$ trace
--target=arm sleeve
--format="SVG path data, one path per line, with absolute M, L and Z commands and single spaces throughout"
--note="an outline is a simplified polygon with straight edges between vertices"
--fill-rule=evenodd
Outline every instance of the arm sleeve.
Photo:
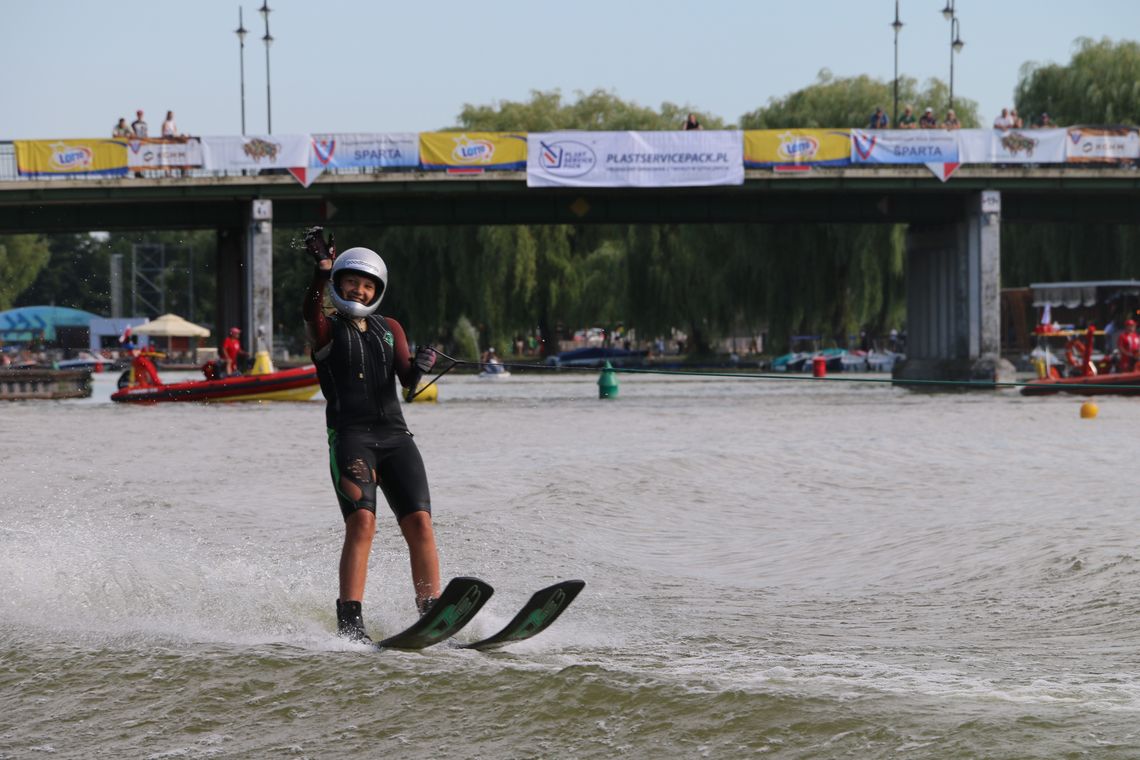
M 302 312 L 306 325 L 309 339 L 314 353 L 328 345 L 331 341 L 331 325 L 323 310 L 325 289 L 329 280 L 329 273 L 324 270 L 317 268 L 306 291 L 302 307 Z
M 405 333 L 402 327 L 395 319 L 386 318 L 394 337 L 395 363 L 394 369 L 404 388 L 414 388 L 418 385 L 421 375 L 413 364 Z

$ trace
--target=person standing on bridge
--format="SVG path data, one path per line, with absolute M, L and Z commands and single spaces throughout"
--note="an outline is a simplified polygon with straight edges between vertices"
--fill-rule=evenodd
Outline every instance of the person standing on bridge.
M 136 120 L 132 122 L 131 127 L 134 137 L 139 138 L 146 138 L 148 135 L 148 129 L 146 121 L 144 119 L 144 114 L 143 110 L 138 110 L 136 113 Z
M 421 346 L 412 358 L 404 330 L 396 320 L 376 313 L 389 281 L 385 263 L 373 250 L 357 246 L 338 255 L 331 234 L 326 242 L 322 228 L 314 227 L 305 234 L 305 248 L 317 263 L 302 308 L 326 408 L 332 481 L 346 527 L 339 567 L 338 635 L 370 644 L 361 615 L 370 551 L 376 527 L 377 485 L 381 489 L 408 546 L 416 607 L 422 616 L 434 603 L 440 592 L 440 569 L 432 522 L 430 497 L 424 463 L 404 420 L 396 386 L 397 378 L 404 388 L 416 388 L 420 377 L 434 366 L 436 352 L 429 346 Z M 326 314 L 323 307 L 326 291 L 336 313 Z

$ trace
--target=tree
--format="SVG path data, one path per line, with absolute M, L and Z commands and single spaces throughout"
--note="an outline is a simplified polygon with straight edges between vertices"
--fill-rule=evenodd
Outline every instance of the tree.
M 0 311 L 11 309 L 21 295 L 35 280 L 42 268 L 48 261 L 51 254 L 47 243 L 42 237 L 35 235 L 13 235 L 0 237 Z
M 862 75 L 848 78 L 837 78 L 826 68 L 819 72 L 815 83 L 781 98 L 772 98 L 767 105 L 742 115 L 740 122 L 743 129 L 758 129 L 866 127 L 871 113 L 879 106 L 890 114 L 893 104 L 893 84 Z M 899 112 L 907 104 L 913 104 L 917 112 L 928 106 L 941 113 L 949 99 L 948 87 L 939 79 L 930 79 L 922 90 L 912 77 L 899 77 Z M 979 125 L 976 101 L 958 96 L 955 100 L 955 111 L 963 127 L 975 127 Z
M 1135 124 L 1140 121 L 1140 42 L 1122 41 L 1115 43 L 1108 39 L 1094 41 L 1088 38 L 1078 38 L 1075 43 L 1076 51 L 1068 65 L 1027 63 L 1022 66 L 1015 92 L 1015 101 L 1020 113 L 1037 115 L 1046 112 L 1056 124 Z

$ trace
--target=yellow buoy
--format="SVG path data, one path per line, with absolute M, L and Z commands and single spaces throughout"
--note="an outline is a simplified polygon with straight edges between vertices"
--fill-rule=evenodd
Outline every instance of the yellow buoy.
M 427 386 L 426 381 L 418 384 L 416 394 L 414 397 L 410 389 L 405 389 L 404 397 L 405 401 L 418 403 L 423 402 L 433 403 L 438 401 L 438 385 L 434 384 Z
M 1080 415 L 1082 419 L 1091 419 L 1096 417 L 1099 410 L 1097 405 L 1092 401 L 1085 401 L 1080 408 Z

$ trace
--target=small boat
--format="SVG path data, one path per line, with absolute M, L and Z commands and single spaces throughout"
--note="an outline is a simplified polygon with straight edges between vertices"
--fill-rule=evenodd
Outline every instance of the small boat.
M 646 356 L 646 351 L 636 351 L 620 348 L 592 347 L 585 347 L 563 352 L 555 356 L 548 356 L 545 362 L 548 366 L 561 367 L 601 367 L 608 361 L 614 366 L 636 366 L 643 363 Z
M 511 373 L 502 362 L 497 359 L 491 359 L 483 365 L 483 369 L 478 375 L 479 378 L 488 379 L 503 379 L 511 377 Z
M 112 401 L 130 403 L 152 403 L 176 401 L 223 402 L 252 401 L 308 401 L 320 390 L 315 365 L 308 365 L 291 369 L 257 374 L 237 375 L 217 379 L 129 386 L 118 390 L 110 396 Z
M 1032 396 L 1047 395 L 1059 393 L 1066 393 L 1089 396 L 1094 395 L 1140 395 L 1140 371 L 1056 378 L 1050 377 L 1035 379 L 1020 389 L 1021 395 Z

